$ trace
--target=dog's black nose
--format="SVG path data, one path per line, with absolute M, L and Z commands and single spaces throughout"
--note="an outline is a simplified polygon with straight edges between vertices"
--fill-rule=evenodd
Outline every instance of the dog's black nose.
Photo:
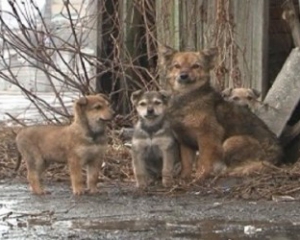
M 154 113 L 154 109 L 152 108 L 148 108 L 147 110 L 147 114 L 153 114 Z
M 181 74 L 180 72 L 180 79 L 184 80 L 188 78 L 188 74 L 186 72 L 182 72 Z

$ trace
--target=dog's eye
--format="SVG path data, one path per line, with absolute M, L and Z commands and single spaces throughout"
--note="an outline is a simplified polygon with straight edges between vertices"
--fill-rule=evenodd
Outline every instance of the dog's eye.
M 238 101 L 239 99 L 239 97 L 236 97 L 236 96 L 232 98 L 234 101 Z
M 160 101 L 154 101 L 154 105 L 159 105 L 163 102 Z
M 96 110 L 101 110 L 102 108 L 102 106 L 100 105 L 98 105 L 93 108 Z
M 175 65 L 174 63 L 174 68 L 179 69 L 181 68 L 180 64 L 176 63 Z
M 247 98 L 250 102 L 253 98 L 251 96 L 248 96 Z
M 194 69 L 200 68 L 200 65 L 198 64 L 193 64 L 192 67 Z
M 140 102 L 139 105 L 143 107 L 147 105 L 146 104 L 145 102 Z

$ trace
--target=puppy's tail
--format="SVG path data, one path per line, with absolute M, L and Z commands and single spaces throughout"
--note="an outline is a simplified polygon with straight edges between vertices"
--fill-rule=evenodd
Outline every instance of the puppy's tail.
M 14 170 L 15 170 L 16 173 L 19 169 L 21 164 L 22 158 L 22 157 L 19 151 L 18 152 L 18 153 L 16 165 Z

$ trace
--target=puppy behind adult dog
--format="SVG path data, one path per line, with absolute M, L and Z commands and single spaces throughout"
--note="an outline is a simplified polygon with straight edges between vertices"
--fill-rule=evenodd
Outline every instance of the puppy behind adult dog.
M 246 106 L 250 108 L 253 113 L 262 103 L 257 99 L 260 97 L 260 93 L 258 90 L 251 88 L 227 88 L 222 91 L 222 95 L 225 100 L 236 104 L 242 106 Z
M 175 141 L 172 130 L 169 123 L 166 119 L 165 113 L 169 100 L 169 94 L 164 91 L 151 91 L 145 92 L 140 90 L 133 93 L 131 97 L 132 103 L 138 114 L 139 120 L 135 126 L 132 141 L 132 161 L 137 187 L 142 188 L 147 187 L 152 180 L 162 177 L 162 182 L 165 188 L 173 184 L 174 165 L 180 161 L 179 156 L 178 147 Z
M 109 100 L 104 94 L 98 94 L 79 98 L 74 104 L 74 120 L 72 124 L 67 126 L 33 126 L 22 129 L 17 135 L 16 140 L 17 147 L 19 152 L 26 163 L 27 167 L 27 176 L 31 190 L 35 194 L 43 194 L 47 193 L 43 188 L 41 184 L 41 175 L 50 162 L 67 162 L 70 173 L 73 194 L 78 195 L 85 193 L 82 172 L 82 166 L 87 165 L 87 184 L 88 190 L 92 193 L 97 192 L 97 184 L 98 176 L 107 140 L 106 129 L 106 122 L 112 119 L 113 115 L 113 111 L 110 106 Z
M 260 169 L 264 166 L 261 162 L 277 163 L 280 159 L 282 154 L 282 150 L 275 135 L 268 128 L 264 123 L 247 108 L 243 108 L 223 99 L 220 93 L 215 90 L 210 83 L 210 70 L 214 67 L 217 54 L 217 48 L 212 48 L 197 52 L 180 52 L 168 47 L 160 47 L 161 62 L 167 73 L 167 79 L 173 91 L 174 95 L 168 111 L 169 120 L 179 142 L 181 155 L 182 165 L 181 178 L 190 178 L 192 170 L 192 161 L 195 156 L 195 151 L 200 150 L 199 156 L 196 162 L 197 167 L 196 174 L 197 179 L 203 178 L 215 172 L 220 172 L 238 169 L 240 174 L 249 173 Z

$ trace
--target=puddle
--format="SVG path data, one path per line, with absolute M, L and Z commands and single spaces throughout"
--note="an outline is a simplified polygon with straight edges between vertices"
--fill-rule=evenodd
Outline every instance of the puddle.
M 151 232 L 160 235 L 161 237 L 187 239 L 209 239 L 213 240 L 234 239 L 267 239 L 294 240 L 299 239 L 300 234 L 300 230 L 299 226 L 291 224 L 278 224 L 259 222 L 255 222 L 250 224 L 241 222 L 218 220 L 186 221 L 180 222 L 156 221 L 148 221 L 133 220 L 129 221 L 124 221 L 102 222 L 95 221 L 89 222 L 76 221 L 71 223 L 70 228 L 75 229 L 96 230 L 100 232 L 107 231 L 115 231 L 140 232 L 142 237 L 142 232 Z M 252 232 L 247 230 L 252 229 Z
M 170 202 L 169 198 L 134 198 L 123 196 L 112 203 L 108 199 L 120 195 L 101 195 L 94 197 L 83 197 L 79 199 L 69 198 L 69 192 L 59 191 L 51 196 L 43 197 L 38 197 L 29 196 L 26 189 L 20 191 L 17 187 L 12 198 L 9 194 L 12 190 L 4 187 L 5 191 L 0 198 L 0 239 L 31 239 L 116 239 L 191 239 L 214 240 L 265 240 L 298 240 L 300 235 L 300 223 L 294 224 L 288 221 L 299 221 L 298 203 L 291 203 L 287 204 L 270 202 L 253 203 L 241 202 L 233 202 L 226 204 L 222 204 L 210 202 L 201 202 L 198 198 L 187 196 Z M 261 219 L 265 221 L 233 221 L 223 220 L 229 216 L 240 219 Z M 197 217 L 203 220 L 188 220 Z M 273 219 L 277 222 L 268 222 L 267 219 Z M 186 221 L 179 221 L 177 216 Z
M 122 237 L 122 239 L 131 239 L 133 236 L 148 239 L 146 236 L 150 236 L 162 239 L 199 239 L 216 240 L 233 239 L 237 240 L 242 239 L 255 239 L 295 240 L 299 239 L 300 233 L 300 229 L 299 225 L 287 224 L 289 223 L 276 224 L 268 222 L 243 222 L 218 220 L 214 219 L 197 221 L 171 221 L 149 220 L 137 220 L 115 221 L 104 221 L 76 220 L 54 221 L 50 219 L 42 219 L 30 218 L 24 226 L 18 225 L 19 228 L 32 229 L 43 234 L 43 239 L 47 239 L 47 233 L 49 237 L 54 233 L 66 232 L 71 233 L 80 233 L 80 236 L 86 236 L 85 234 L 96 236 L 105 236 L 105 238 L 113 237 Z

